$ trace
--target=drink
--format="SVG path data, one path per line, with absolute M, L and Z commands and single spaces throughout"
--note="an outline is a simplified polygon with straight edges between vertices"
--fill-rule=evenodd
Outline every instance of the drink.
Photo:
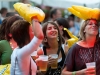
M 51 57 L 56 60 L 55 61 L 55 62 L 52 63 L 51 66 L 52 69 L 56 69 L 58 65 L 58 55 L 56 54 L 51 54 L 50 57 Z
M 87 68 L 94 68 L 95 71 L 94 74 L 96 75 L 96 62 L 90 62 L 90 63 L 86 63 L 86 66 Z M 92 72 L 93 73 L 93 72 Z
M 42 71 L 46 71 L 47 70 L 48 60 L 48 56 L 44 55 L 40 55 L 38 59 L 39 61 L 40 59 L 39 64 L 39 70 Z
M 57 58 L 56 60 L 52 65 L 51 63 L 51 68 L 54 69 L 56 69 L 58 65 L 57 60 L 58 62 Z
M 47 67 L 48 61 L 41 61 L 39 64 L 39 70 L 42 71 L 46 71 L 47 69 Z

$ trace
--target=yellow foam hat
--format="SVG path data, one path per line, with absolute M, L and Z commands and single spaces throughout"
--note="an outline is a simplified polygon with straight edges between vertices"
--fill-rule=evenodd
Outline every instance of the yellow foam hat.
M 78 38 L 71 33 L 67 28 L 64 28 L 64 30 L 66 30 L 69 35 L 69 36 L 72 38 L 67 40 L 68 46 L 69 48 L 75 43 L 78 41 Z
M 90 19 L 94 19 L 98 20 L 99 18 L 100 13 L 100 9 L 98 8 L 94 8 L 94 9 L 82 6 L 73 5 L 73 6 L 68 8 L 68 12 L 69 11 L 76 16 L 84 20 Z
M 29 4 L 26 4 L 18 2 L 19 3 L 16 3 L 13 5 L 15 10 L 21 15 L 19 16 L 21 16 L 26 20 L 29 22 L 31 22 L 32 18 L 35 17 L 36 18 L 41 22 L 44 20 L 45 16 L 44 12 L 39 8 L 37 7 L 33 7 Z

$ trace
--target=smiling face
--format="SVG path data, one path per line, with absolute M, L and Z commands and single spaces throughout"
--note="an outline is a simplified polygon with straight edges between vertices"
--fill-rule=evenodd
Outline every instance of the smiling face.
M 98 29 L 99 27 L 96 20 L 89 20 L 89 21 L 86 26 L 84 30 L 85 33 L 89 35 L 94 35 L 95 37 L 98 33 Z
M 47 38 L 57 38 L 58 36 L 58 30 L 56 26 L 52 24 L 48 23 L 47 30 L 46 29 L 46 34 Z

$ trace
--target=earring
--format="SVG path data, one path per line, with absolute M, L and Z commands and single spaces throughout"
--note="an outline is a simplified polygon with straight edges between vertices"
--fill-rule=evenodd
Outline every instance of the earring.
M 45 36 L 44 41 L 45 42 L 47 42 L 47 38 Z
M 86 32 L 85 30 L 84 33 Z
M 59 41 L 59 37 L 57 37 L 57 41 Z

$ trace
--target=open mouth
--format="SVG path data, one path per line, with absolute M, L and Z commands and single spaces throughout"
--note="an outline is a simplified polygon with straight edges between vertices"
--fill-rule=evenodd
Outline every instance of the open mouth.
M 50 35 L 55 36 L 57 33 L 58 32 L 50 32 Z

